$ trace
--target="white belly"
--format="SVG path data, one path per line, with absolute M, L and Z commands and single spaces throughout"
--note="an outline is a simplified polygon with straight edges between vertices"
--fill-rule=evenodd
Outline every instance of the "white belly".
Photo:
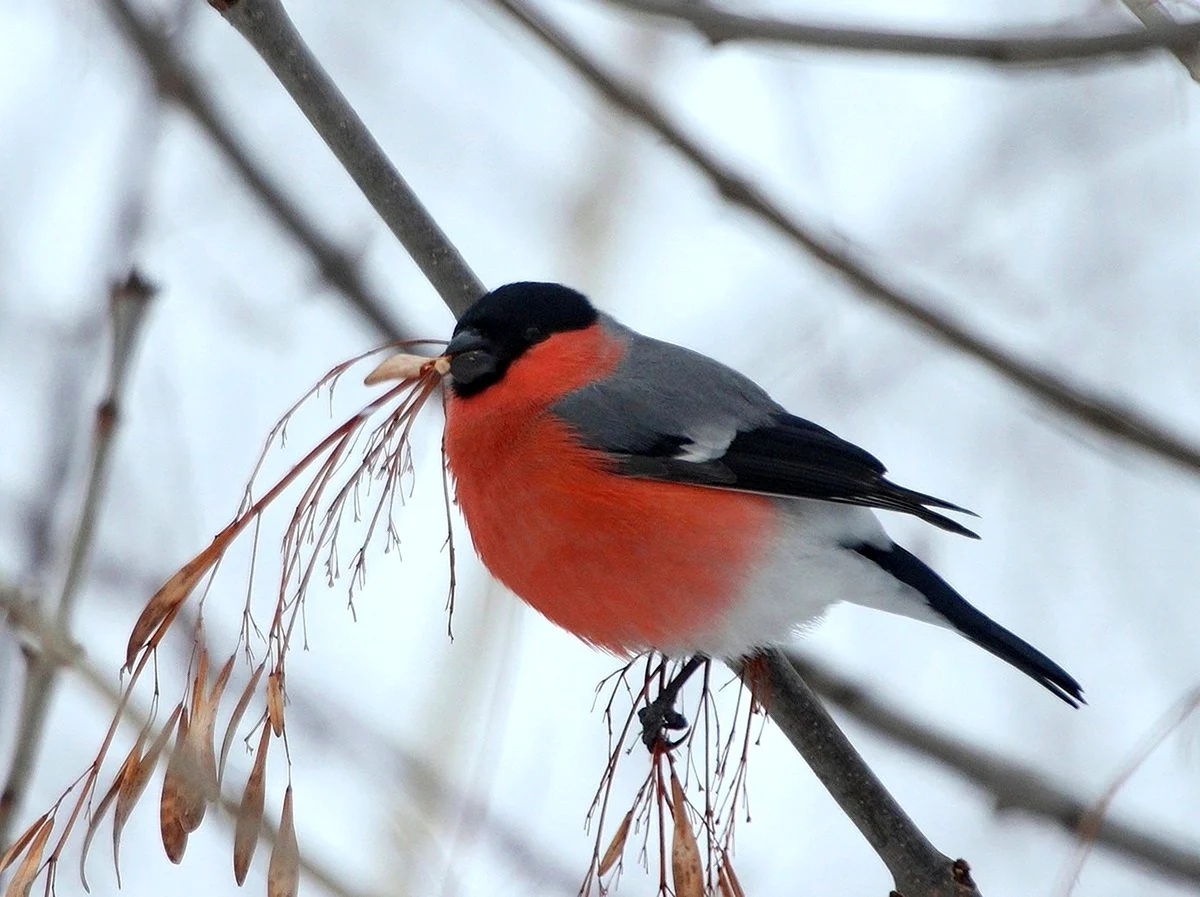
M 781 516 L 779 532 L 741 595 L 711 627 L 684 644 L 666 647 L 666 653 L 677 656 L 702 653 L 715 657 L 733 659 L 753 653 L 756 649 L 789 645 L 802 630 L 817 623 L 826 610 L 836 602 L 847 601 L 945 626 L 946 622 L 927 605 L 924 597 L 845 545 L 857 541 L 884 548 L 892 543 L 872 511 L 861 507 L 800 499 L 779 499 L 775 502 Z

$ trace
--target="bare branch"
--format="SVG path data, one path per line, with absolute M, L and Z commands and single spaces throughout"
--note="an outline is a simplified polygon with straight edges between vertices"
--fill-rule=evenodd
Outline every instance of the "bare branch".
M 75 533 L 72 539 L 66 574 L 53 613 L 67 641 L 71 617 L 80 593 L 80 586 L 95 539 L 97 516 L 105 491 L 114 438 L 120 417 L 122 397 L 127 383 L 129 366 L 146 311 L 156 291 L 135 269 L 123 283 L 115 284 L 111 291 L 110 318 L 112 329 L 112 349 L 107 390 L 96 411 L 91 454 L 91 465 Z M 0 844 L 6 844 L 11 840 L 12 826 L 24 800 L 40 745 L 57 671 L 55 660 L 34 651 L 27 653 L 28 665 L 18 722 L 16 744 L 7 779 L 0 800 Z
M 896 891 L 909 897 L 966 897 L 979 894 L 963 860 L 952 861 L 933 847 L 873 773 L 783 653 L 773 649 L 742 665 L 736 672 L 752 690 L 759 684 L 759 667 L 765 668 L 766 689 L 762 699 L 767 712 L 804 758 L 823 785 L 870 844 L 893 876 Z
M 714 44 L 733 41 L 792 45 L 806 48 L 927 57 L 1004 66 L 1043 66 L 1048 68 L 1139 56 L 1162 50 L 1194 54 L 1200 44 L 1200 22 L 1179 24 L 1168 16 L 1147 20 L 1133 7 L 1154 4 L 1156 0 L 1126 0 L 1126 4 L 1147 26 L 1145 30 L 1123 30 L 1100 33 L 1057 33 L 1046 30 L 1017 30 L 986 36 L 935 34 L 901 30 L 849 27 L 803 22 L 762 15 L 748 15 L 729 11 L 702 0 L 605 0 L 610 4 L 646 15 L 686 23 Z
M 810 658 L 789 652 L 788 659 L 814 691 L 870 729 L 921 756 L 936 761 L 991 794 L 998 811 L 1016 810 L 1048 821 L 1075 835 L 1093 807 L 1090 802 L 1065 790 L 1036 769 L 918 723 L 877 698 L 857 684 L 849 682 Z M 1200 885 L 1200 854 L 1105 813 L 1094 833 L 1096 845 L 1134 861 L 1159 874 L 1174 878 L 1194 887 Z
M 492 0 L 538 38 L 616 107 L 644 124 L 706 176 L 728 202 L 744 208 L 824 266 L 838 274 L 866 298 L 877 302 L 952 348 L 979 361 L 1013 385 L 1054 408 L 1064 416 L 1170 462 L 1194 474 L 1200 473 L 1200 447 L 1129 405 L 1073 383 L 1010 352 L 936 308 L 953 306 L 945 300 L 932 305 L 892 284 L 874 270 L 861 252 L 789 215 L 761 190 L 694 140 L 649 98 L 605 69 L 570 36 L 523 0 Z
M 211 0 L 213 4 L 261 56 L 403 246 L 457 318 L 487 290 L 378 145 L 370 132 L 310 51 L 278 0 Z
M 406 330 L 389 310 L 389 304 L 372 292 L 360 274 L 353 256 L 335 245 L 285 194 L 283 190 L 253 161 L 208 97 L 192 71 L 173 50 L 168 40 L 134 13 L 127 0 L 104 0 L 122 32 L 137 51 L 161 93 L 187 112 L 222 152 L 253 194 L 280 224 L 313 258 L 322 277 L 334 288 L 372 325 L 391 340 L 407 339 Z
M 1157 0 L 1121 0 L 1126 8 L 1145 26 L 1147 34 L 1171 28 L 1177 29 L 1185 27 L 1192 27 L 1194 23 L 1184 26 L 1177 23 L 1168 10 Z M 1190 45 L 1175 46 L 1171 48 L 1174 55 L 1193 80 L 1200 84 L 1200 46 L 1194 43 Z

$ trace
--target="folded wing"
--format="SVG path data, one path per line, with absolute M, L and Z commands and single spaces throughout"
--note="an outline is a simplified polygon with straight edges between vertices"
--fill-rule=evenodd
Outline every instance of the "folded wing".
M 972 513 L 952 503 L 896 485 L 884 477 L 887 468 L 871 454 L 808 420 L 789 414 L 748 378 L 699 353 L 638 335 L 607 319 L 604 325 L 629 344 L 621 365 L 608 377 L 564 397 L 552 409 L 572 427 L 584 443 L 611 456 L 617 471 L 630 476 L 779 496 L 837 502 L 908 513 L 948 531 L 975 538 L 976 534 L 935 509 Z

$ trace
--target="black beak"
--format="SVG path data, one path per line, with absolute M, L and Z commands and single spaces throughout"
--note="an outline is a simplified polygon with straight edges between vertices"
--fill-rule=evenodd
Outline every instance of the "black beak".
M 486 348 L 489 344 L 486 339 L 477 332 L 468 328 L 456 333 L 446 347 L 444 354 L 450 356 L 458 355 L 469 351 Z

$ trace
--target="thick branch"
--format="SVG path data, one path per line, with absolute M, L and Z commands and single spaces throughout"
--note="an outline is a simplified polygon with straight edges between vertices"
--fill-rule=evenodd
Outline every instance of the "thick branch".
M 998 810 L 1018 810 L 1049 821 L 1076 836 L 1081 822 L 1093 808 L 1092 804 L 1060 787 L 1038 771 L 993 752 L 929 728 L 900 713 L 859 686 L 845 680 L 809 658 L 791 653 L 787 657 L 814 691 L 875 732 L 927 758 L 933 759 L 991 794 Z M 1097 845 L 1135 861 L 1155 872 L 1184 882 L 1194 887 L 1200 885 L 1200 854 L 1105 814 L 1093 836 Z
M 371 291 L 358 271 L 356 262 L 351 254 L 339 248 L 287 197 L 282 189 L 251 159 L 250 155 L 234 136 L 232 130 L 209 99 L 192 71 L 173 50 L 168 40 L 140 18 L 126 0 L 104 0 L 123 33 L 137 51 L 162 94 L 186 111 L 222 152 L 250 190 L 285 231 L 310 254 L 323 278 L 335 289 L 372 325 L 389 339 L 400 340 L 408 336 L 388 308 L 388 303 Z
M 965 862 L 951 860 L 934 848 L 876 777 L 784 655 L 772 649 L 737 671 L 752 688 L 760 684 L 756 679 L 758 669 L 765 669 L 767 689 L 762 699 L 770 716 L 800 753 L 827 790 L 875 850 L 893 877 L 896 891 L 908 897 L 967 897 L 978 893 Z
M 457 318 L 485 292 L 485 288 L 404 179 L 381 150 L 368 129 L 309 50 L 278 0 L 211 1 L 261 56 L 385 222 Z
M 847 27 L 790 20 L 763 15 L 747 15 L 725 10 L 709 3 L 680 0 L 606 0 L 610 4 L 643 14 L 686 23 L 714 44 L 731 41 L 794 45 L 808 48 L 927 57 L 1000 65 L 1070 65 L 1125 56 L 1134 57 L 1157 51 L 1194 52 L 1200 43 L 1200 22 L 1179 24 L 1169 17 L 1144 20 L 1146 30 L 1123 30 L 1092 34 L 1021 30 L 987 36 L 936 34 L 899 30 Z M 1127 0 L 1126 5 L 1142 18 L 1133 7 L 1148 0 Z
M 923 300 L 894 286 L 840 240 L 820 232 L 787 213 L 745 177 L 701 146 L 644 94 L 612 75 L 571 37 L 522 0 L 490 0 L 502 8 L 552 50 L 617 108 L 646 125 L 708 178 L 727 201 L 750 212 L 817 261 L 845 279 L 861 295 L 880 304 L 956 350 L 979 361 L 1016 387 L 1053 407 L 1064 416 L 1169 461 L 1193 474 L 1200 474 L 1200 447 L 1129 405 L 1070 382 L 1011 353 Z

